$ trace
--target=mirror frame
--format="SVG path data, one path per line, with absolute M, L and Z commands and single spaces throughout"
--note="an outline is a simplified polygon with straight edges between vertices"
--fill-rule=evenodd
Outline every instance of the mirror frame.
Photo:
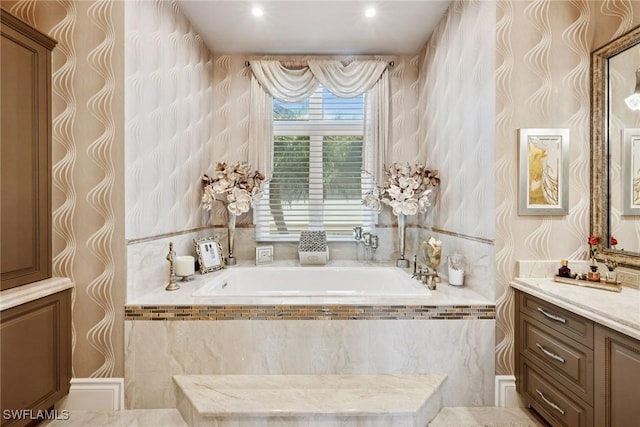
M 599 238 L 597 259 L 601 261 L 612 260 L 623 266 L 640 267 L 640 254 L 634 252 L 629 253 L 619 250 L 610 249 L 608 244 L 609 234 L 609 149 L 608 144 L 609 128 L 608 124 L 609 108 L 609 94 L 607 86 L 609 76 L 608 59 L 635 45 L 640 43 L 640 25 L 592 52 L 591 57 L 591 172 L 590 228 L 590 234 Z

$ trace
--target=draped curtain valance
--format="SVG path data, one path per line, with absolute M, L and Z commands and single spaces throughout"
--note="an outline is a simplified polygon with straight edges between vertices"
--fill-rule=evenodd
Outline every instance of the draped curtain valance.
M 250 66 L 253 74 L 263 88 L 272 96 L 286 102 L 298 102 L 310 96 L 320 84 L 337 96 L 347 98 L 356 97 L 371 89 L 382 76 L 387 68 L 387 62 L 372 60 L 350 62 L 347 66 L 336 60 L 309 60 L 306 67 L 298 69 L 285 68 L 279 61 L 259 61 L 251 61 Z
M 287 68 L 280 61 L 266 60 L 252 60 L 250 66 L 252 71 L 249 148 L 249 162 L 270 175 L 271 170 L 273 131 L 272 97 L 285 102 L 299 102 L 308 97 L 321 85 L 338 97 L 351 98 L 364 94 L 367 101 L 365 123 L 365 154 L 363 158 L 363 168 L 373 174 L 375 179 L 381 178 L 384 165 L 384 157 L 387 145 L 389 122 L 389 103 L 388 62 L 381 60 L 356 60 L 345 65 L 339 60 L 308 60 L 305 67 Z

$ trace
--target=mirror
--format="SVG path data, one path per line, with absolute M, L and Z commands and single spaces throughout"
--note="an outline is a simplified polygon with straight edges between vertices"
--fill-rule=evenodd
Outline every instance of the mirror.
M 592 116 L 591 131 L 591 208 L 590 234 L 600 238 L 600 247 L 598 259 L 615 261 L 621 265 L 640 267 L 640 216 L 631 206 L 625 206 L 625 202 L 632 203 L 633 179 L 640 171 L 633 172 L 630 168 L 638 168 L 639 164 L 633 165 L 634 148 L 640 151 L 640 111 L 631 110 L 625 102 L 625 98 L 632 94 L 636 85 L 636 70 L 640 68 L 640 26 L 592 52 L 591 70 L 591 112 Z M 615 237 L 617 245 L 611 246 L 611 237 Z M 640 155 L 635 153 L 637 163 Z

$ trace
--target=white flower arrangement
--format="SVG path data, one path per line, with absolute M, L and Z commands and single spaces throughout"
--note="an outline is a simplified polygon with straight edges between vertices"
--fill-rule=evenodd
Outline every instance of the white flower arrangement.
M 262 187 L 265 181 L 265 176 L 257 170 L 251 174 L 250 170 L 250 166 L 246 163 L 227 164 L 223 162 L 217 162 L 215 170 L 215 177 L 211 177 L 206 174 L 202 176 L 203 191 L 202 201 L 202 205 L 205 210 L 210 211 L 213 205 L 216 200 L 223 202 L 231 214 L 239 215 L 249 211 L 262 196 Z
M 390 206 L 394 215 L 414 215 L 418 213 L 425 213 L 431 204 L 429 196 L 435 186 L 439 185 L 438 171 L 428 169 L 423 165 L 417 165 L 413 168 L 407 163 L 399 164 L 394 162 L 384 171 L 387 178 L 382 187 L 377 186 L 370 192 L 366 194 L 362 202 L 366 206 L 380 212 L 383 204 Z

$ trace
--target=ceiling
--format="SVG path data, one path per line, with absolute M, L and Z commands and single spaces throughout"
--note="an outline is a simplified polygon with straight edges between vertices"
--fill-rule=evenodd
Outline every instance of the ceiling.
M 331 0 L 300 0 L 296 1 L 268 0 L 245 1 L 241 0 L 177 0 L 179 7 L 214 54 L 338 54 L 353 55 L 376 54 L 415 54 L 423 47 L 433 29 L 445 12 L 451 1 L 431 0 L 373 0 L 369 1 Z M 254 17 L 251 12 L 255 5 L 261 6 L 264 12 L 262 17 Z M 376 7 L 376 15 L 371 18 L 365 17 L 364 10 L 370 6 Z

